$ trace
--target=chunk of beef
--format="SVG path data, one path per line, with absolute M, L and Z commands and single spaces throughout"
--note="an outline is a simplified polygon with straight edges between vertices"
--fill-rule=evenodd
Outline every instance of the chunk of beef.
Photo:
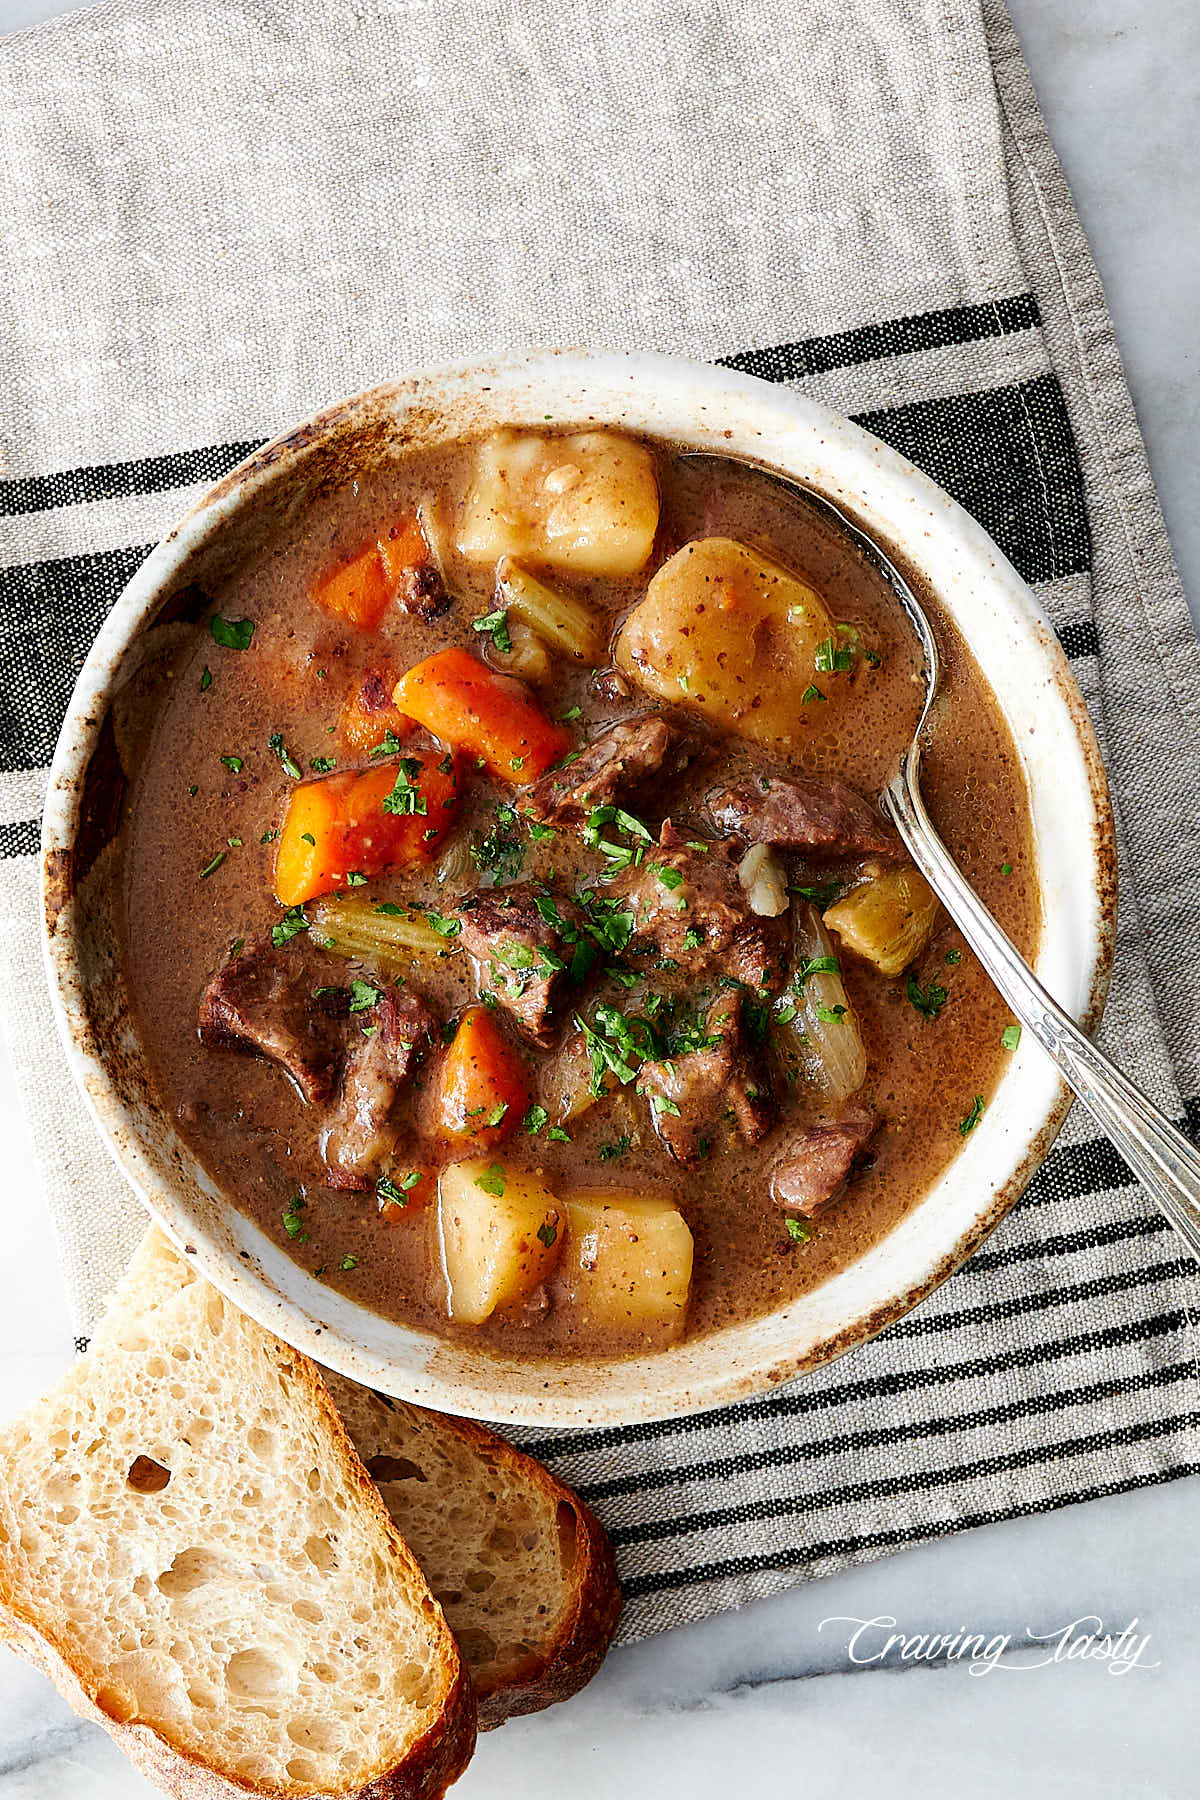
M 396 599 L 401 610 L 418 617 L 429 624 L 450 608 L 452 598 L 434 561 L 405 566 L 400 573 Z
M 810 1218 L 821 1211 L 841 1190 L 854 1164 L 877 1128 L 878 1118 L 866 1107 L 850 1105 L 836 1122 L 811 1126 L 793 1137 L 787 1157 L 774 1169 L 771 1187 L 777 1203 L 788 1210 Z
M 538 904 L 543 891 L 528 881 L 510 886 L 479 889 L 462 899 L 454 913 L 461 923 L 461 943 L 476 962 L 481 984 L 507 1009 L 524 1033 L 539 1047 L 548 1047 L 553 1035 L 554 1015 L 565 982 L 570 953 L 558 928 L 543 916 Z M 572 925 L 579 916 L 567 901 L 556 898 L 553 915 Z
M 340 1094 L 320 1137 L 329 1186 L 359 1190 L 371 1187 L 378 1162 L 393 1148 L 394 1135 L 389 1122 L 395 1099 L 437 1037 L 438 1021 L 423 998 L 411 990 L 386 986 L 381 979 L 365 973 L 361 979 L 375 987 L 379 998 L 368 1009 L 349 1017 L 349 1041 Z
M 523 797 L 524 807 L 540 820 L 562 822 L 582 820 L 594 809 L 628 797 L 669 762 L 674 771 L 684 766 L 689 754 L 675 730 L 656 714 L 645 714 L 613 724 L 597 734 L 569 764 L 553 769 L 531 786 Z
M 627 868 L 608 885 L 607 894 L 628 901 L 635 915 L 633 936 L 624 954 L 628 961 L 648 956 L 669 962 L 686 974 L 726 976 L 756 990 L 776 991 L 785 977 L 787 954 L 787 914 L 771 917 L 753 914 L 737 873 L 737 851 L 733 845 L 684 835 L 667 820 L 662 826 L 658 847 L 647 851 L 642 863 Z
M 838 777 L 805 777 L 788 775 L 744 780 L 708 796 L 706 808 L 717 826 L 751 842 L 769 843 L 779 848 L 829 854 L 898 856 L 905 853 L 899 838 L 870 801 Z
M 313 999 L 304 964 L 293 954 L 259 942 L 230 957 L 214 972 L 203 992 L 199 1006 L 198 1031 L 201 1041 L 211 1048 L 260 1055 L 283 1068 L 310 1105 L 327 1099 L 333 1087 L 334 1047 L 324 1011 Z
M 734 990 L 718 996 L 706 1014 L 704 1043 L 667 1060 L 643 1063 L 636 1086 L 649 1100 L 656 1131 L 677 1162 L 692 1167 L 705 1158 L 720 1120 L 729 1113 L 745 1142 L 757 1143 L 770 1127 L 774 1110 L 770 1089 L 746 1030 L 743 993 Z

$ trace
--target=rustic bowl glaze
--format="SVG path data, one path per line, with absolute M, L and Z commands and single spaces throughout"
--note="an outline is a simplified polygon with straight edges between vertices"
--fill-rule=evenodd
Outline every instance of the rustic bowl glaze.
M 562 1426 L 629 1423 L 727 1403 L 762 1391 L 851 1348 L 906 1312 L 970 1254 L 1019 1196 L 1063 1121 L 1070 1097 L 1035 1044 L 1022 1042 L 980 1124 L 924 1200 L 883 1241 L 819 1289 L 759 1319 L 650 1355 L 566 1364 L 485 1354 L 382 1319 L 315 1281 L 224 1199 L 156 1104 L 127 1004 L 122 973 L 118 883 L 110 877 L 124 778 L 139 709 L 152 705 L 156 659 L 188 624 L 188 600 L 317 493 L 407 446 L 509 425 L 613 425 L 666 436 L 696 448 L 752 457 L 814 484 L 859 520 L 946 609 L 990 679 L 1025 765 L 1045 917 L 1036 971 L 1060 1001 L 1089 1028 L 1100 1018 L 1116 922 L 1112 821 L 1098 746 L 1059 645 L 1035 599 L 984 531 L 936 485 L 878 440 L 806 397 L 734 372 L 651 355 L 561 351 L 418 375 L 362 394 L 274 441 L 213 487 L 149 556 L 112 610 L 82 671 L 57 745 L 43 827 L 47 965 L 58 1023 L 74 1076 L 114 1157 L 153 1217 L 216 1286 L 267 1328 L 348 1376 L 419 1403 L 488 1419 Z

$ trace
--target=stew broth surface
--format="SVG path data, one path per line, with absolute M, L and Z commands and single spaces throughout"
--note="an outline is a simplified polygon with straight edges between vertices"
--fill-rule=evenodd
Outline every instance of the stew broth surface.
M 493 572 L 447 550 L 476 450 L 463 443 L 412 453 L 314 502 L 297 528 L 244 565 L 212 599 L 215 614 L 256 626 L 247 649 L 220 647 L 204 625 L 174 660 L 148 748 L 131 784 L 126 862 L 127 959 L 134 1009 L 162 1100 L 193 1152 L 231 1200 L 310 1271 L 384 1316 L 520 1356 L 618 1353 L 662 1341 L 633 1328 L 615 1340 L 582 1321 L 553 1276 L 536 1301 L 468 1326 L 447 1318 L 430 1177 L 393 1224 L 381 1218 L 374 1192 L 341 1192 L 326 1184 L 318 1141 L 320 1118 L 270 1062 L 208 1048 L 197 1039 L 197 1007 L 206 983 L 233 943 L 267 939 L 283 913 L 273 894 L 277 831 L 294 784 L 272 737 L 307 775 L 326 758 L 351 766 L 335 737 L 340 708 L 366 672 L 384 663 L 400 673 L 450 643 L 487 657 L 490 640 L 472 622 L 494 609 Z M 518 1128 L 492 1155 L 507 1171 L 542 1171 L 551 1191 L 594 1189 L 667 1197 L 683 1212 L 696 1246 L 686 1330 L 692 1336 L 767 1312 L 817 1286 L 865 1252 L 913 1208 L 964 1142 L 964 1123 L 991 1094 L 1006 1060 L 1007 1009 L 943 912 L 909 974 L 888 979 L 850 954 L 839 960 L 869 1059 L 862 1099 L 883 1121 L 845 1191 L 794 1237 L 768 1183 L 791 1132 L 825 1113 L 820 1093 L 774 1068 L 781 1118 L 753 1148 L 722 1128 L 700 1168 L 681 1169 L 658 1140 L 646 1101 L 625 1086 L 571 1122 L 569 1143 Z M 892 595 L 836 530 L 760 475 L 733 462 L 691 459 L 654 442 L 661 506 L 658 541 L 645 570 L 629 580 L 544 576 L 601 612 L 615 630 L 666 556 L 697 537 L 733 537 L 798 574 L 871 646 L 879 667 L 856 666 L 850 703 L 796 705 L 805 736 L 795 767 L 838 774 L 868 796 L 877 794 L 920 711 L 919 652 Z M 928 809 L 969 881 L 1025 955 L 1035 954 L 1040 914 L 1026 791 L 1015 748 L 987 682 L 946 619 L 936 618 L 945 667 L 937 723 L 922 771 Z M 349 630 L 313 603 L 313 584 L 391 521 L 420 505 L 432 510 L 453 605 L 431 623 L 391 606 L 375 632 Z M 702 799 L 713 787 L 786 767 L 745 739 L 704 734 L 690 715 L 679 722 L 700 750 L 685 770 L 659 776 L 631 807 L 656 833 L 661 820 L 708 833 Z M 460 847 L 495 830 L 497 805 L 520 800 L 520 790 L 472 777 L 446 857 L 374 878 L 361 891 L 380 901 L 423 901 L 442 912 L 481 878 Z M 605 699 L 592 669 L 556 657 L 551 681 L 534 691 L 580 746 L 593 728 L 647 708 L 644 693 Z M 520 829 L 521 878 L 553 879 L 559 892 L 596 879 L 605 863 L 566 826 L 539 842 Z M 415 959 L 405 979 L 449 1022 L 478 994 L 469 960 L 450 943 L 444 957 Z M 438 1051 L 397 1106 L 396 1173 L 470 1153 L 421 1143 Z M 630 989 L 599 978 L 567 1001 L 562 1030 L 598 996 L 635 1014 L 647 989 L 715 988 L 652 974 Z M 362 974 L 300 932 L 287 949 L 313 990 Z M 862 858 L 786 858 L 792 885 L 824 884 Z M 937 1017 L 927 1017 L 911 995 L 946 991 Z

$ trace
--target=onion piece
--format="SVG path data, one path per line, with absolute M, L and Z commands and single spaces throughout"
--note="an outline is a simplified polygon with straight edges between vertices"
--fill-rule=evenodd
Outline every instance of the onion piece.
M 858 1023 L 853 1012 L 829 937 L 816 907 L 808 903 L 796 907 L 793 937 L 794 965 L 788 991 L 797 1009 L 795 1019 L 780 1027 L 792 1031 L 805 1073 L 834 1106 L 842 1104 L 861 1088 L 867 1076 L 867 1057 Z M 831 961 L 833 968 L 813 967 Z
M 771 846 L 765 843 L 758 843 L 751 846 L 738 866 L 739 881 L 746 892 L 749 909 L 758 916 L 777 917 L 786 911 L 790 903 L 785 870 Z

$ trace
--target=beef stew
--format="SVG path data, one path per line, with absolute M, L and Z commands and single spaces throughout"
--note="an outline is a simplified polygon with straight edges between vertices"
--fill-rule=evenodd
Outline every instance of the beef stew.
M 818 1285 L 883 1237 L 920 1199 L 975 1126 L 1016 1040 L 1015 1026 L 873 802 L 921 707 L 917 651 L 892 595 L 836 528 L 759 473 L 731 460 L 689 459 L 669 444 L 598 432 L 515 432 L 411 452 L 312 502 L 303 518 L 231 576 L 174 667 L 130 795 L 125 910 L 134 1009 L 164 1105 L 222 1191 L 309 1270 L 386 1316 L 519 1356 L 620 1355 L 764 1313 Z M 1039 901 L 1021 765 L 984 676 L 941 618 L 946 677 L 923 781 L 932 814 L 970 880 L 1027 955 L 1037 948 Z

